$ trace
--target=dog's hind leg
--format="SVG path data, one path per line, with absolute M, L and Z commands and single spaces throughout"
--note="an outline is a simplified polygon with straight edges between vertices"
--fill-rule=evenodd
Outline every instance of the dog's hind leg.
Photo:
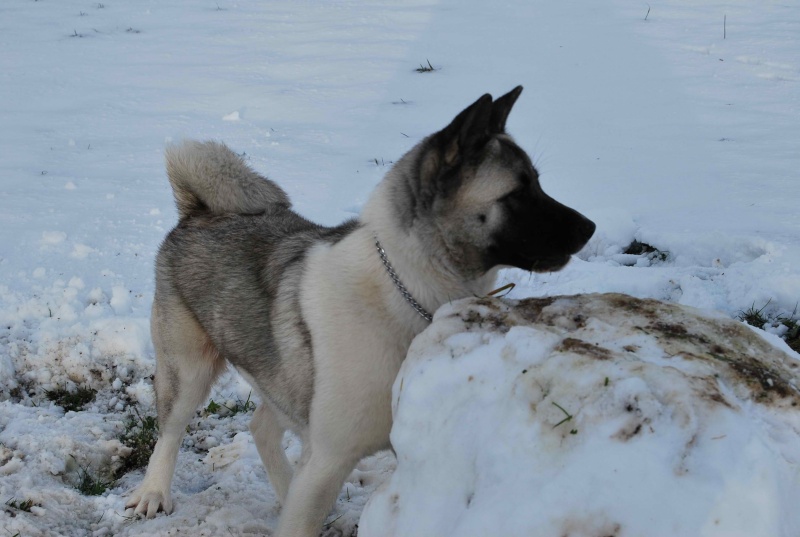
M 258 452 L 265 467 L 271 484 L 277 495 L 279 502 L 283 505 L 285 503 L 292 477 L 292 470 L 282 446 L 284 429 L 280 424 L 276 414 L 267 402 L 263 402 L 254 413 L 250 427 Z
M 154 302 L 151 319 L 151 332 L 156 355 L 156 366 L 155 387 L 159 428 L 159 438 L 150 459 L 144 480 L 126 503 L 126 507 L 135 507 L 135 512 L 151 518 L 160 510 L 170 513 L 172 509 L 170 488 L 179 448 L 187 426 L 198 406 L 205 400 L 214 381 L 225 367 L 225 363 L 194 316 L 176 299 L 159 301 L 158 296 Z

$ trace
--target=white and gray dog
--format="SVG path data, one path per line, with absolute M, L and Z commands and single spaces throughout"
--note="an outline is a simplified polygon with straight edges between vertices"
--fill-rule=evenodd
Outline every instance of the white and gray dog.
M 187 425 L 222 370 L 230 363 L 247 379 L 262 401 L 251 423 L 253 439 L 283 508 L 277 536 L 316 537 L 348 474 L 362 457 L 389 447 L 391 386 L 413 338 L 428 325 L 433 312 L 445 302 L 464 297 L 485 295 L 493 286 L 499 267 L 515 267 L 538 272 L 560 270 L 594 233 L 593 222 L 544 194 L 529 156 L 505 132 L 506 119 L 522 88 L 518 87 L 495 101 L 488 93 L 457 115 L 448 126 L 420 142 L 396 163 L 372 194 L 361 217 L 332 228 L 320 226 L 293 212 L 287 194 L 273 182 L 257 174 L 226 146 L 213 142 L 189 142 L 167 149 L 167 169 L 181 218 L 162 244 L 156 260 L 156 289 L 150 325 L 157 359 L 155 382 L 160 436 L 143 481 L 126 505 L 149 517 L 172 510 L 170 487 L 178 451 Z M 287 428 L 301 437 L 303 450 L 300 464 L 293 471 L 282 448 L 282 437 Z

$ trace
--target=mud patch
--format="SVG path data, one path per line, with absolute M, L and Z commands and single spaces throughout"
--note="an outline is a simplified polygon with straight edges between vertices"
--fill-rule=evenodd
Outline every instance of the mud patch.
M 641 299 L 619 294 L 556 296 L 545 299 L 527 299 L 519 302 L 512 311 L 535 325 L 556 329 L 565 337 L 555 350 L 564 353 L 568 352 L 602 360 L 616 359 L 649 361 L 642 353 L 646 349 L 660 348 L 665 359 L 679 358 L 700 363 L 708 378 L 700 383 L 696 377 L 691 382 L 703 399 L 727 406 L 731 404 L 720 392 L 716 376 L 742 396 L 763 404 L 800 407 L 800 383 L 798 362 L 779 350 L 741 323 L 715 314 L 651 299 Z M 624 338 L 643 341 L 628 342 L 617 351 L 613 344 L 608 349 L 608 342 Z M 591 321 L 600 321 L 601 330 L 591 328 Z
M 642 432 L 648 429 L 644 428 L 649 422 L 648 418 L 643 420 L 639 420 L 633 421 L 622 428 L 612 436 L 613 439 L 625 442 L 631 440 Z
M 778 403 L 798 406 L 800 399 L 796 376 L 792 369 L 796 369 L 790 358 L 764 341 L 749 329 L 733 321 L 722 319 L 712 321 L 703 318 L 687 319 L 685 323 L 691 322 L 691 329 L 685 324 L 658 321 L 650 323 L 645 330 L 658 340 L 667 355 L 708 362 L 712 368 L 719 369 L 722 376 L 730 382 L 746 386 L 752 394 L 753 399 L 763 403 Z
M 556 352 L 571 353 L 587 356 L 599 360 L 609 360 L 613 357 L 613 353 L 608 349 L 603 347 L 596 343 L 592 344 L 578 339 L 567 337 L 554 349 Z
M 509 307 L 501 299 L 487 298 L 482 298 L 475 301 L 475 307 L 461 313 L 459 317 L 464 323 L 468 330 L 478 329 L 481 330 L 488 330 L 503 333 L 507 333 L 510 328 L 519 324 L 509 312 Z
M 551 305 L 556 299 L 556 297 L 546 297 L 544 298 L 531 298 L 520 301 L 516 304 L 514 309 L 515 313 L 528 323 L 532 324 L 540 322 L 543 310 Z
M 697 310 L 651 299 L 640 299 L 625 295 L 610 293 L 523 299 L 518 301 L 488 297 L 474 300 L 459 316 L 469 330 L 484 330 L 506 334 L 513 326 L 528 325 L 560 334 L 563 339 L 555 348 L 555 352 L 588 357 L 593 360 L 637 360 L 645 349 L 660 348 L 665 359 L 677 358 L 702 363 L 712 379 L 708 382 L 692 382 L 698 389 L 698 395 L 709 402 L 730 406 L 713 379 L 714 374 L 731 386 L 745 389 L 749 398 L 760 403 L 795 407 L 800 406 L 799 371 L 798 362 L 772 346 L 747 327 L 736 321 Z M 624 338 L 635 340 L 620 347 L 607 343 Z M 593 321 L 599 321 L 603 331 L 591 326 Z M 650 342 L 646 345 L 636 339 L 641 338 Z

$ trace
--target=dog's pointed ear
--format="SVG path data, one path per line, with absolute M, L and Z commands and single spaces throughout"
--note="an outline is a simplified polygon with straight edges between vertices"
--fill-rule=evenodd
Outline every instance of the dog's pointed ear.
M 506 94 L 494 101 L 492 106 L 491 117 L 489 127 L 491 133 L 504 133 L 507 119 L 512 108 L 523 89 L 522 85 L 519 85 Z
M 451 165 L 463 151 L 477 146 L 486 141 L 489 134 L 489 126 L 492 115 L 492 96 L 487 93 L 482 96 L 471 105 L 458 114 L 448 126 L 439 133 L 444 146 L 444 161 Z

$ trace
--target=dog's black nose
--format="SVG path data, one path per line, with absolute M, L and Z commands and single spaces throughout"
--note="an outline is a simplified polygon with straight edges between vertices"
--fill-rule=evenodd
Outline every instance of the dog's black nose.
M 584 217 L 582 221 L 579 226 L 579 232 L 584 241 L 585 242 L 589 240 L 596 230 L 596 226 L 594 222 Z

